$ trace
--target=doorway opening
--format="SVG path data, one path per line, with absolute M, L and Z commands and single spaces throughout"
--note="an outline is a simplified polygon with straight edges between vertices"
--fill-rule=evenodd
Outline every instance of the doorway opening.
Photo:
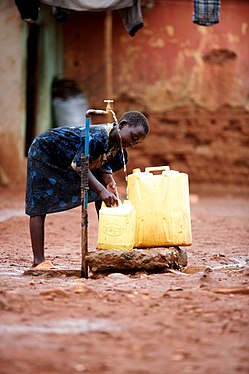
M 37 24 L 29 24 L 28 36 L 27 41 L 27 53 L 26 76 L 26 127 L 25 150 L 25 156 L 27 156 L 29 148 L 35 136 L 37 112 L 38 90 L 38 85 L 39 55 L 39 40 L 40 26 Z

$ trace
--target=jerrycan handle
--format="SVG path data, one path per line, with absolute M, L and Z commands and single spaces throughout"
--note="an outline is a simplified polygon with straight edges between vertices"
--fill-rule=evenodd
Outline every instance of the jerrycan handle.
M 157 166 L 153 167 L 147 167 L 145 168 L 145 172 L 161 171 L 166 171 L 170 170 L 169 166 Z

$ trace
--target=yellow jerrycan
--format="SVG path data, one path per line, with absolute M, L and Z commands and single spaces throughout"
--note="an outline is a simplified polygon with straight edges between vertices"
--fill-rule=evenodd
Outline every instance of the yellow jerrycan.
M 98 241 L 97 248 L 103 250 L 129 250 L 133 249 L 134 245 L 135 233 L 136 213 L 135 209 L 129 200 L 124 200 L 123 204 L 119 199 L 119 205 L 116 207 L 107 207 L 102 201 L 102 205 L 99 214 Z
M 134 247 L 139 248 L 145 248 L 163 246 L 187 246 L 192 244 L 190 207 L 189 192 L 188 175 L 171 169 L 167 166 L 160 166 L 158 167 L 146 167 L 144 173 L 139 169 L 134 169 L 132 174 L 128 175 L 128 198 L 136 209 L 136 223 Z

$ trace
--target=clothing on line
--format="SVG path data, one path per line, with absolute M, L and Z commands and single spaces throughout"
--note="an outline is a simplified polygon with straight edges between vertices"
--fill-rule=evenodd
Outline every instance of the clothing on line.
M 118 10 L 124 26 L 129 35 L 133 37 L 140 28 L 144 27 L 141 4 L 141 0 L 70 0 L 72 1 L 64 0 L 15 0 L 16 5 L 23 20 L 31 19 L 37 22 L 40 3 L 43 3 L 52 7 L 54 16 L 57 22 L 66 22 L 69 15 L 69 10 L 84 11 L 95 11 Z
M 220 11 L 221 1 L 219 0 L 194 0 L 194 6 L 193 19 L 192 17 L 193 23 L 203 26 L 211 26 L 216 24 L 219 23 L 220 17 Z

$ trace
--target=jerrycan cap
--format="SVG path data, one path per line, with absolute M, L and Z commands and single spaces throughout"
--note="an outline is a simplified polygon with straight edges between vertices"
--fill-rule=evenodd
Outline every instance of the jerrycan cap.
M 141 169 L 139 168 L 135 168 L 134 170 L 133 168 L 133 173 L 137 173 L 141 172 Z
M 160 172 L 164 173 L 170 170 L 170 167 L 165 165 L 166 166 L 159 166 L 145 167 L 145 172 L 149 172 L 151 173 L 156 172 Z

